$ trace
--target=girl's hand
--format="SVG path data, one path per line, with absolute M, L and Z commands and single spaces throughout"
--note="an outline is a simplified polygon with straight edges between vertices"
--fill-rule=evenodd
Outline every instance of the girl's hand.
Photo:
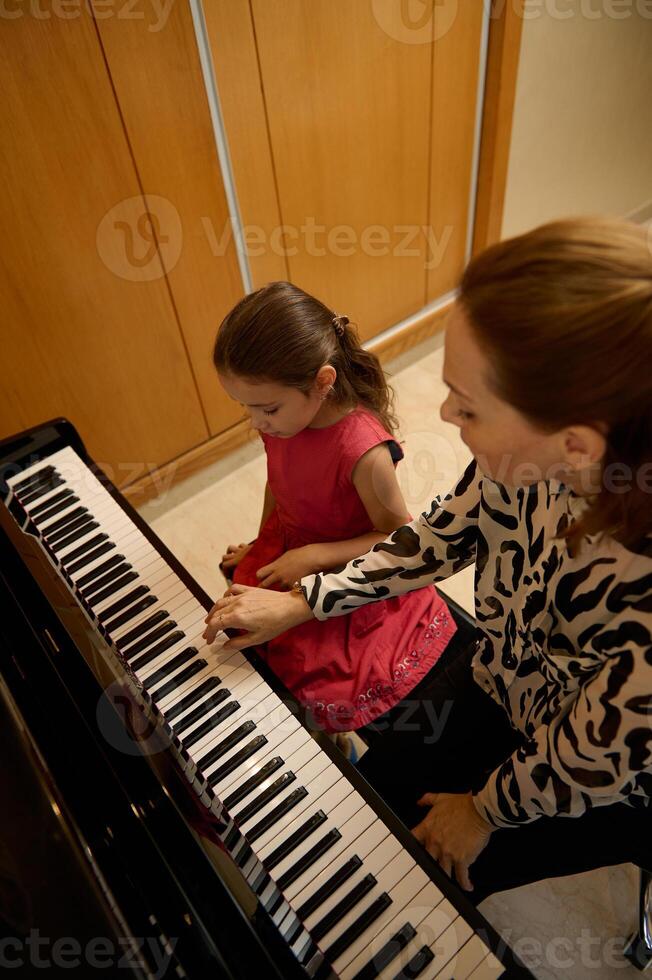
M 319 568 L 314 546 L 310 545 L 295 549 L 291 549 L 272 562 L 258 569 L 256 573 L 261 587 L 266 588 L 272 585 L 278 584 L 287 589 L 292 588 L 293 584 L 306 575 L 310 574 Z
M 453 869 L 458 882 L 467 892 L 473 889 L 469 876 L 469 868 L 488 843 L 494 828 L 480 816 L 473 803 L 471 794 L 426 793 L 418 802 L 421 806 L 430 806 L 429 814 L 412 831 L 418 840 L 439 863 L 446 874 L 451 878 Z
M 227 650 L 237 650 L 267 641 L 294 626 L 309 620 L 313 614 L 303 595 L 295 592 L 278 592 L 234 584 L 213 606 L 204 621 L 208 624 L 203 636 L 207 643 L 212 643 L 219 630 L 230 628 L 246 631 L 244 635 L 232 638 L 223 647 Z
M 253 543 L 241 543 L 238 545 L 229 545 L 226 552 L 222 557 L 221 563 L 220 563 L 223 568 L 232 568 L 238 565 L 251 548 Z

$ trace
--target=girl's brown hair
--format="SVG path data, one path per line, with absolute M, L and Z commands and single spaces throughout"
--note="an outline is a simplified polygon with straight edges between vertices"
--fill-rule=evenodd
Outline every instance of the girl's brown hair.
M 344 408 L 353 408 L 359 404 L 373 411 L 392 435 L 398 426 L 393 409 L 394 395 L 376 356 L 362 348 L 355 329 L 346 316 L 339 316 L 320 301 L 289 282 L 280 281 L 271 283 L 244 297 L 226 316 L 219 329 L 213 353 L 213 361 L 218 371 L 260 381 L 271 381 L 308 392 L 321 366 L 331 364 L 337 373 L 332 395 L 334 403 Z
M 553 433 L 571 425 L 605 423 L 607 444 L 599 491 L 589 498 L 589 505 L 577 521 L 561 529 L 559 536 L 567 539 L 571 550 L 578 550 L 585 534 L 609 534 L 633 550 L 652 529 L 652 241 L 645 228 L 621 220 L 587 217 L 552 222 L 515 238 L 495 244 L 472 260 L 462 278 L 460 299 L 478 343 L 492 366 L 492 377 L 487 380 L 499 398 L 509 403 L 542 432 Z

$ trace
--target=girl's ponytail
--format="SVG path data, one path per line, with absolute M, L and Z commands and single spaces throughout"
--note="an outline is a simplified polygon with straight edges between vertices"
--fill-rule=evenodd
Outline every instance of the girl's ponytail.
M 399 426 L 394 410 L 394 393 L 376 356 L 362 347 L 355 328 L 350 322 L 347 316 L 335 314 L 333 318 L 333 327 L 337 340 L 337 348 L 333 364 L 337 371 L 337 377 L 334 388 L 336 402 L 345 404 L 360 403 L 375 413 L 380 419 L 388 431 L 394 434 Z

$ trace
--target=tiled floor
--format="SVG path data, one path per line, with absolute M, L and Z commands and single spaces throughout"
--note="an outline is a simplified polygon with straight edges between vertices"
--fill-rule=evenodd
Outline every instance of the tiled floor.
M 637 887 L 635 870 L 629 865 L 563 879 L 549 880 L 494 896 L 483 902 L 482 911 L 540 979 L 563 978 L 586 980 L 639 975 L 621 956 L 624 938 L 635 924 Z M 264 457 L 258 439 L 139 508 L 142 515 L 211 596 L 221 595 L 225 586 L 217 565 L 228 544 L 251 540 L 257 534 L 265 477 Z M 397 400 L 406 457 L 399 467 L 400 482 L 407 503 L 414 515 L 426 507 L 435 495 L 448 491 L 470 460 L 469 452 L 459 438 L 457 429 L 440 421 L 439 407 L 447 391 L 441 380 L 442 357 L 441 334 L 399 358 L 390 367 Z M 447 580 L 441 590 L 473 613 L 473 568 L 469 568 Z

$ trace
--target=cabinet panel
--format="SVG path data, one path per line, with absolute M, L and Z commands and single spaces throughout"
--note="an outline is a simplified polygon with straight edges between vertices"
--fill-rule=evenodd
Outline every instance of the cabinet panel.
M 175 0 L 164 8 L 168 17 L 160 24 L 152 22 L 154 7 L 147 16 L 124 18 L 102 16 L 103 2 L 96 6 L 97 25 L 138 171 L 148 201 L 163 197 L 168 203 L 161 212 L 176 215 L 181 237 L 179 249 L 169 254 L 161 249 L 171 292 L 211 435 L 222 431 L 242 417 L 242 410 L 225 395 L 217 379 L 210 355 L 220 320 L 244 294 L 188 0 Z
M 358 322 L 363 337 L 369 337 L 424 306 L 426 285 L 424 225 L 428 222 L 429 145 L 432 44 L 407 42 L 391 23 L 392 0 L 359 3 L 346 0 L 253 0 L 252 7 L 282 221 L 285 226 L 290 279 Z
M 204 13 L 240 210 L 253 286 L 257 288 L 271 281 L 288 279 L 289 273 L 280 235 L 281 222 L 273 164 L 267 126 L 266 106 L 261 84 L 255 38 L 249 0 L 208 0 L 204 5 Z
M 208 432 L 163 273 L 92 18 L 82 4 L 66 19 L 42 3 L 36 16 L 25 12 L 4 22 L 1 34 L 0 80 L 5 112 L 0 147 L 4 177 L 0 223 L 6 258 L 0 274 L 0 301 L 4 316 L 2 344 L 3 386 L 0 398 L 0 430 L 3 436 L 54 416 L 67 415 L 77 427 L 94 457 L 109 468 L 119 484 L 142 474 L 144 467 L 171 459 L 207 438 Z M 144 241 L 137 243 L 135 229 L 143 230 Z
M 478 0 L 458 4 L 457 0 L 443 0 L 435 6 L 435 36 L 433 56 L 433 97 L 430 214 L 432 240 L 431 267 L 428 272 L 428 301 L 433 300 L 457 286 L 465 265 L 475 130 L 478 78 L 484 4 Z

